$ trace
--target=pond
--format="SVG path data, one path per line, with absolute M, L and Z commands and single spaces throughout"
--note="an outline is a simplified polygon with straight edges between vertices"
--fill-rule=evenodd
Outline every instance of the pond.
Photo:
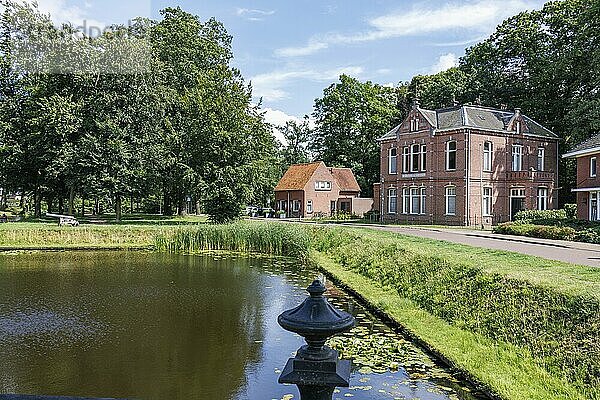
M 16 393 L 149 399 L 277 399 L 298 399 L 296 386 L 277 384 L 277 379 L 287 360 L 303 342 L 301 338 L 281 329 L 275 321 L 281 312 L 300 303 L 307 295 L 305 290 L 317 273 L 289 260 L 221 254 L 192 255 L 174 255 L 138 252 L 71 252 L 0 255 L 0 393 Z M 335 344 L 356 358 L 350 387 L 336 390 L 335 399 L 481 399 L 485 397 L 372 316 L 343 292 L 328 283 L 330 302 L 356 315 L 360 325 L 349 334 L 335 339 Z

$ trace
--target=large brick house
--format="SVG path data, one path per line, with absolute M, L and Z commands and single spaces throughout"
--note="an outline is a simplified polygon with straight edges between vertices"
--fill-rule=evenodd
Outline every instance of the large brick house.
M 361 215 L 372 209 L 373 199 L 360 198 L 360 188 L 350 168 L 329 168 L 322 161 L 313 163 L 292 165 L 286 172 L 275 188 L 275 199 L 277 211 L 285 211 L 287 217 L 306 218 L 331 215 L 339 211 Z
M 417 101 L 405 120 L 380 139 L 381 155 L 381 182 L 374 186 L 376 207 L 384 219 L 408 222 L 454 225 L 491 225 L 510 220 L 518 211 L 525 209 L 552 209 L 557 203 L 555 187 L 558 168 L 558 136 L 526 116 L 518 109 L 510 111 L 471 105 L 465 105 L 436 110 L 421 109 Z
M 600 158 L 600 134 L 594 136 L 575 147 L 569 152 L 563 155 L 563 158 L 575 158 L 577 161 L 577 174 L 576 187 L 573 191 L 577 193 L 577 197 L 578 219 L 585 220 L 596 221 L 600 220 L 600 213 L 598 209 L 598 205 L 600 198 L 600 177 L 598 173 L 598 161 Z

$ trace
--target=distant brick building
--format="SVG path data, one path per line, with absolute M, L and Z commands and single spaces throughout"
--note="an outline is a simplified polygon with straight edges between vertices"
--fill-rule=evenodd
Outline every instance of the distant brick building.
M 416 101 L 412 110 L 403 122 L 379 139 L 381 148 L 381 182 L 374 186 L 375 208 L 380 211 L 384 219 L 420 223 L 431 223 L 449 225 L 490 225 L 510 220 L 518 211 L 526 209 L 552 209 L 557 203 L 555 188 L 558 168 L 558 136 L 526 116 L 520 110 L 508 111 L 470 105 L 466 105 L 437 110 L 422 109 Z
M 577 176 L 576 187 L 573 191 L 577 193 L 577 197 L 578 219 L 584 220 L 595 221 L 600 220 L 600 214 L 598 207 L 600 196 L 600 177 L 598 173 L 598 161 L 600 158 L 600 134 L 594 136 L 575 147 L 569 152 L 563 155 L 563 158 L 575 158 L 577 161 Z
M 339 211 L 361 215 L 372 209 L 373 199 L 360 198 L 360 188 L 350 168 L 329 168 L 322 161 L 313 163 L 292 165 L 286 172 L 275 189 L 275 195 L 276 207 L 278 211 L 283 210 L 288 217 L 307 218 L 318 216 L 328 216 Z

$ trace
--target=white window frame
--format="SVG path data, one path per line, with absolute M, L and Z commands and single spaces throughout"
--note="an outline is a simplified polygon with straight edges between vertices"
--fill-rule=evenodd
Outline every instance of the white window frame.
M 422 146 L 421 144 L 421 171 L 424 172 L 427 170 L 426 159 L 427 161 L 427 147 L 424 143 Z
M 546 187 L 538 187 L 537 190 L 537 210 L 543 211 L 548 209 L 548 188 Z
M 300 210 L 301 204 L 300 200 L 293 200 L 292 205 L 292 211 L 295 212 L 299 212 Z
M 545 169 L 545 148 L 543 147 L 538 147 L 537 154 L 537 170 L 540 171 L 544 171 Z
M 487 172 L 491 172 L 492 171 L 493 159 L 493 143 L 490 141 L 485 141 L 483 145 L 483 171 Z M 486 146 L 488 147 L 486 150 Z
M 402 191 L 402 207 L 403 205 L 402 212 L 404 214 L 410 214 L 411 207 L 410 206 L 410 188 L 405 187 Z
M 307 214 L 312 214 L 313 212 L 313 201 L 308 199 L 306 207 Z
M 523 145 L 519 144 L 513 144 L 512 147 L 512 171 L 517 172 L 522 171 L 523 169 Z
M 457 153 L 458 155 L 457 146 L 457 141 L 455 140 L 451 140 L 447 142 L 446 143 L 446 170 L 449 171 L 455 171 L 457 168 Z M 454 167 L 450 169 L 450 153 L 454 153 Z M 450 145 L 454 143 L 454 150 L 450 150 Z
M 388 152 L 388 170 L 389 174 L 393 174 L 391 175 L 397 174 L 398 170 L 398 149 L 394 147 L 395 148 L 390 148 Z M 395 155 L 392 155 L 392 152 L 395 152 Z
M 407 146 L 406 145 L 403 149 L 403 172 L 406 173 L 410 172 L 410 148 Z
M 417 172 L 419 171 L 420 163 L 420 145 L 418 144 L 414 144 L 410 146 L 410 172 Z
M 457 207 L 456 206 L 456 197 L 457 199 L 456 190 L 456 186 L 451 185 L 445 187 L 445 199 L 446 211 L 446 215 L 451 216 L 455 216 Z M 450 201 L 449 203 L 450 198 L 454 198 L 454 211 L 450 213 Z
M 332 183 L 328 181 L 315 181 L 315 190 L 320 191 L 330 191 L 332 187 Z
M 391 188 L 389 189 L 388 190 L 388 214 L 396 214 L 397 212 L 397 189 L 395 188 Z M 392 211 L 392 199 L 394 199 L 394 208 Z
M 410 214 L 413 215 L 419 215 L 420 213 L 420 189 L 417 187 L 411 187 L 410 190 Z
M 590 160 L 590 177 L 596 177 L 597 175 L 597 158 L 595 157 L 591 157 Z
M 425 215 L 426 213 L 426 202 L 427 204 L 426 197 L 426 189 L 425 187 L 421 187 L 420 190 L 420 194 L 421 198 L 420 203 L 420 213 L 421 215 Z
M 591 221 L 597 221 L 598 219 L 598 206 L 599 192 L 590 192 L 589 197 L 589 208 L 588 213 L 590 222 Z M 594 208 L 594 203 L 596 212 L 594 216 L 593 212 Z
M 483 216 L 487 217 L 492 216 L 493 210 L 493 191 L 492 187 L 488 186 L 484 186 L 483 188 L 482 201 L 482 208 Z

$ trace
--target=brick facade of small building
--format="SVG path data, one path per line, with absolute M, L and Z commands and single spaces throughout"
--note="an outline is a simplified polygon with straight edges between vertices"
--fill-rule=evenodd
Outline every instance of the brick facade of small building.
M 322 162 L 305 164 L 292 165 L 282 178 L 275 189 L 275 202 L 277 211 L 285 211 L 287 217 L 296 218 L 305 218 L 329 216 L 337 212 L 353 213 L 361 216 L 372 209 L 372 199 L 360 198 L 360 188 L 351 170 L 347 168 L 329 168 Z
M 577 179 L 575 192 L 577 193 L 577 215 L 578 219 L 596 221 L 600 220 L 600 213 L 599 209 L 600 197 L 600 171 L 598 168 L 598 162 L 600 162 L 600 135 L 596 135 L 580 144 L 562 157 L 567 158 L 575 158 L 577 161 Z
M 424 110 L 415 106 L 405 121 L 381 139 L 381 182 L 375 185 L 375 207 L 380 210 L 384 219 L 427 224 L 488 226 L 509 220 L 518 208 L 531 209 L 542 208 L 553 209 L 556 203 L 555 184 L 557 177 L 557 162 L 558 140 L 556 136 L 521 114 L 470 106 L 463 106 L 437 111 Z M 519 170 L 512 171 L 513 145 L 521 146 L 521 165 Z M 488 164 L 484 169 L 484 153 L 490 153 Z M 543 161 L 538 161 L 538 151 L 540 156 Z

